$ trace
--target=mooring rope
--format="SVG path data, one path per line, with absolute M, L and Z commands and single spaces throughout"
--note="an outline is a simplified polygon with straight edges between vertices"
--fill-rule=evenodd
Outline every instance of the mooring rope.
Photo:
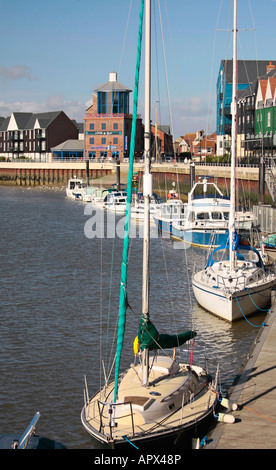
M 267 326 L 267 325 L 264 321 L 263 323 L 259 325 L 255 325 L 253 324 L 248 320 L 243 312 L 238 300 L 237 296 L 235 296 L 236 301 L 242 314 L 245 319 L 250 325 L 254 327 L 258 327 Z
M 247 287 L 246 289 L 247 291 L 251 300 L 252 300 L 252 302 L 257 309 L 261 311 L 269 313 L 268 312 L 270 311 L 270 307 L 269 309 L 262 309 L 256 305 L 252 297 L 251 296 L 250 292 L 249 291 Z

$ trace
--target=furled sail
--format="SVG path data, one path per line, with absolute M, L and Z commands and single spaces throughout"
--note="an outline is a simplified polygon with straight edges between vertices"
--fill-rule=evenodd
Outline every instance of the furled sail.
M 171 335 L 167 334 L 159 334 L 159 333 L 154 325 L 150 320 L 146 321 L 142 318 L 139 325 L 138 339 L 140 350 L 141 351 L 147 348 L 150 350 L 157 349 L 162 349 L 178 347 L 196 336 L 196 332 L 189 330 L 183 333 Z

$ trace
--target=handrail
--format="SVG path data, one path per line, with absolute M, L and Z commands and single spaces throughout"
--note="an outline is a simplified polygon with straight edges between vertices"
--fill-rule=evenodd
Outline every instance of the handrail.
M 131 418 L 132 435 L 133 437 L 135 433 L 135 429 L 133 413 L 132 402 L 117 402 L 115 403 L 105 402 L 98 399 L 97 401 L 100 420 L 100 426 L 99 431 L 102 432 L 103 421 L 103 417 L 110 420 L 109 421 L 110 437 L 112 438 L 113 431 L 112 430 L 115 425 L 115 419 L 118 420 L 125 417 L 130 416 Z M 129 405 L 130 409 L 129 414 L 128 413 L 123 415 L 124 416 L 114 416 L 112 412 L 116 410 L 114 409 L 119 406 L 126 406 L 124 405 Z M 104 414 L 105 407 L 110 409 L 108 411 L 108 416 Z M 100 405 L 102 405 L 102 408 L 100 408 Z

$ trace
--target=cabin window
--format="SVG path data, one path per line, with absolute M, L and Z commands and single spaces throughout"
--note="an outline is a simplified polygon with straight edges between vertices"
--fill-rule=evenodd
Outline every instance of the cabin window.
M 212 219 L 215 220 L 221 220 L 222 218 L 222 214 L 219 212 L 213 212 L 212 215 Z
M 198 213 L 196 218 L 198 219 L 196 220 L 208 220 L 209 218 L 209 213 Z

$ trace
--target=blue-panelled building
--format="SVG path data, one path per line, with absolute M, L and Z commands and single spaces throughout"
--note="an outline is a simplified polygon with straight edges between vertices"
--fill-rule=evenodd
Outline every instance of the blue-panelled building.
M 231 113 L 232 91 L 233 60 L 222 60 L 220 65 L 217 82 L 217 121 L 216 125 L 217 139 L 217 155 L 221 156 L 230 151 L 231 141 L 231 128 L 232 118 Z M 237 61 L 237 71 L 238 93 L 247 88 L 256 78 L 266 74 L 268 65 L 270 61 L 266 60 L 258 61 L 254 60 Z M 276 62 L 272 61 L 273 65 Z

